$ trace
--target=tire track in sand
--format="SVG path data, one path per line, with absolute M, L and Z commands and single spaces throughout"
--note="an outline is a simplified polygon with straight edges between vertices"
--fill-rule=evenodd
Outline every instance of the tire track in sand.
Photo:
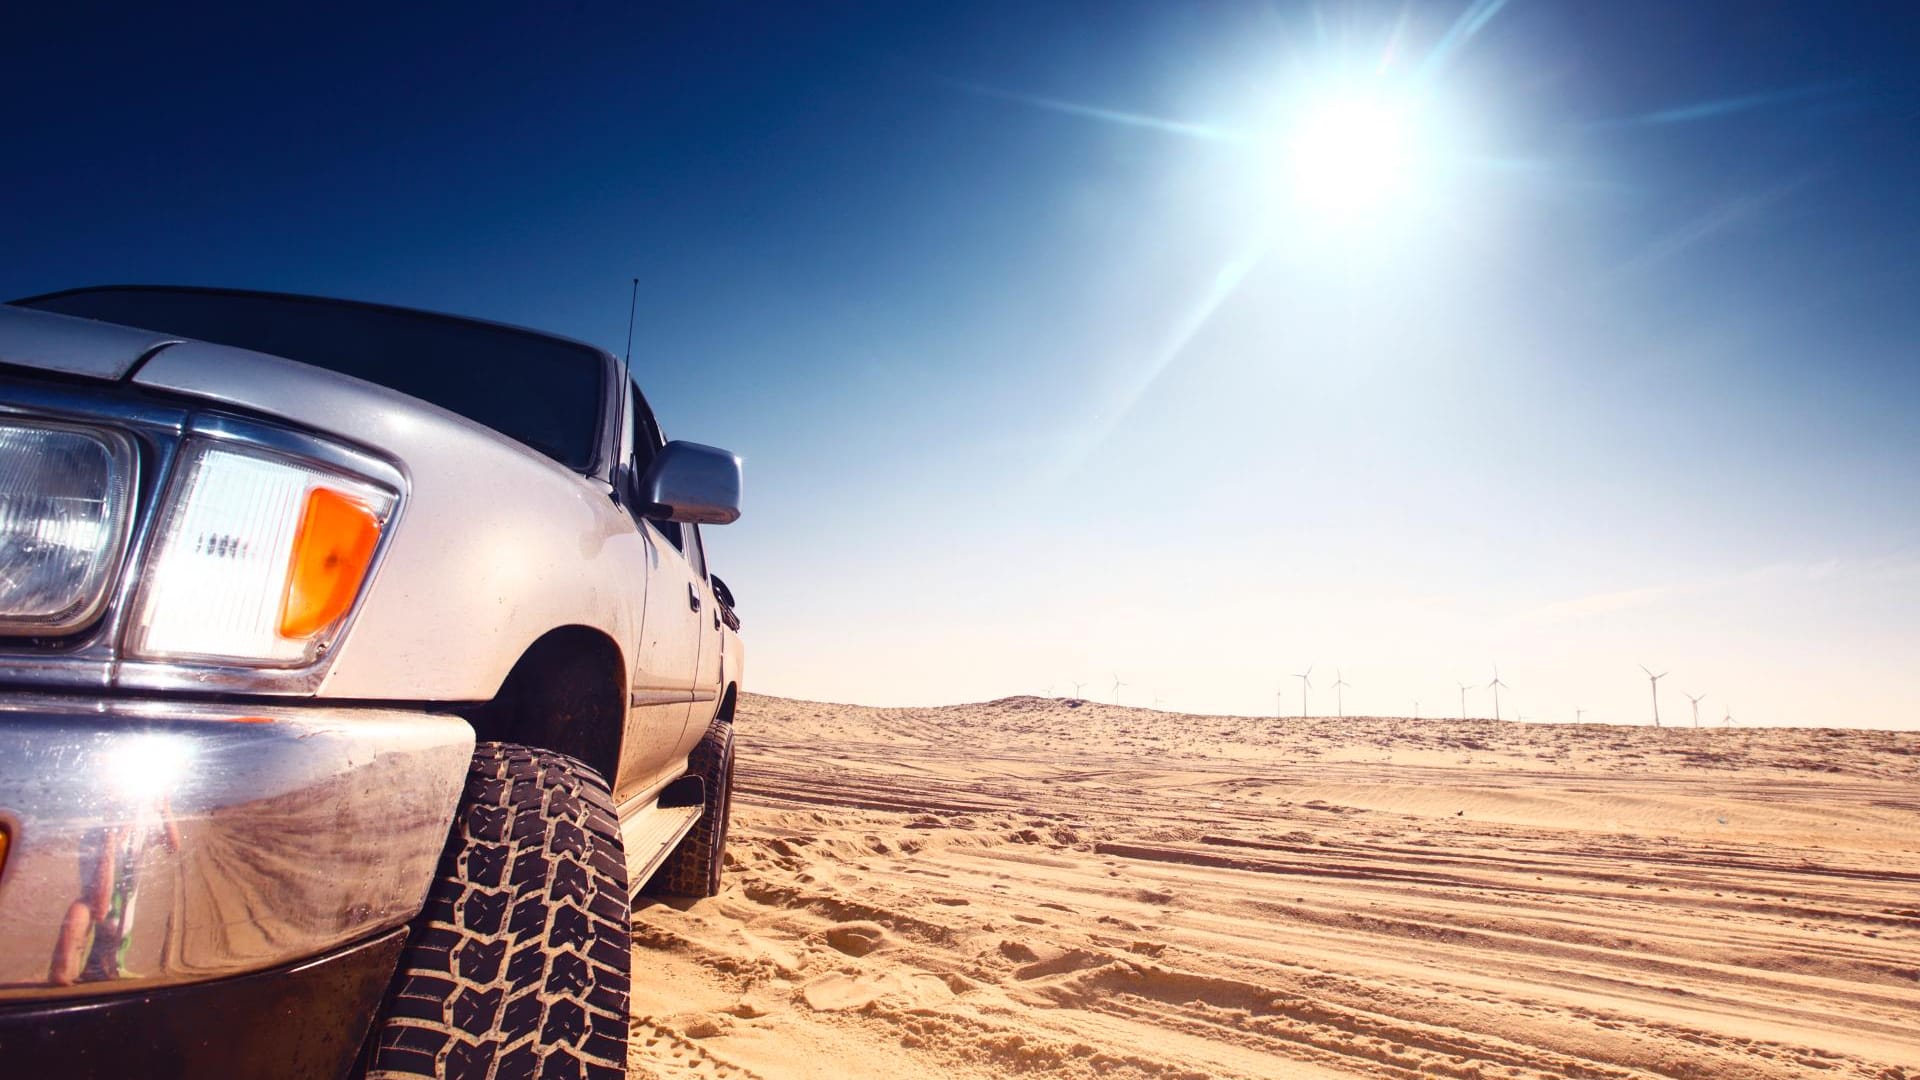
M 635 1051 L 636 1075 L 802 1077 L 990 1076 L 1512 1078 L 1920 1079 L 1920 912 L 1911 899 L 1920 864 L 1920 735 L 1796 731 L 1689 732 L 1350 719 L 1339 725 L 1199 717 L 1026 699 L 946 709 L 876 710 L 749 697 L 741 706 L 739 786 L 727 888 L 716 900 L 636 912 L 636 1031 L 660 1035 Z

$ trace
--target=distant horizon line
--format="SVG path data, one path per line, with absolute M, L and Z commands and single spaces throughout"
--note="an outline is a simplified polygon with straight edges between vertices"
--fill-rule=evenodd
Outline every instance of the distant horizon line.
M 1780 731 L 1877 731 L 1891 733 L 1920 733 L 1920 721 L 1909 727 L 1815 725 L 1736 722 L 1729 726 L 1717 722 L 1694 725 L 1686 723 L 1656 725 L 1645 721 L 1634 722 L 1593 720 L 1578 721 L 1552 718 L 1495 718 L 1491 716 L 1420 716 L 1381 714 L 1320 714 L 1275 716 L 1262 714 L 1222 712 L 1188 712 L 1163 706 L 1125 704 L 1117 705 L 1094 698 L 1043 694 L 1013 694 L 989 699 L 931 704 L 869 704 L 792 696 L 741 689 L 742 697 L 815 705 L 882 710 L 941 710 L 994 705 L 1018 701 L 1075 703 L 1073 707 L 1095 707 L 1103 709 L 1157 712 L 1177 716 L 1275 722 L 1383 720 L 1423 723 L 1485 723 L 1506 726 L 1540 726 L 1638 728 L 1662 731 L 1689 732 L 1757 730 Z

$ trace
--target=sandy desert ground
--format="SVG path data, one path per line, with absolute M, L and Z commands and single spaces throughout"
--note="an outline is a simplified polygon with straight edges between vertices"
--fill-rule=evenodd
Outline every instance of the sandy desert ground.
M 885 1078 L 1027 1075 L 1082 1077 L 1858 1078 L 1920 1080 L 1920 734 L 1821 730 L 1687 730 L 1367 718 L 1284 720 L 1191 716 L 1031 697 L 947 708 L 874 709 L 757 697 L 744 702 L 729 880 L 722 897 L 691 904 L 649 903 L 636 913 L 634 1075 L 646 1077 Z

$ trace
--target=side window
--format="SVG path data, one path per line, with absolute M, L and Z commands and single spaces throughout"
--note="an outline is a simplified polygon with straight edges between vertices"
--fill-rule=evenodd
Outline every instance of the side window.
M 686 524 L 681 527 L 687 539 L 685 550 L 696 580 L 706 581 L 708 573 L 704 558 L 704 550 L 697 525 Z
M 656 452 L 662 444 L 650 412 L 638 393 L 637 387 L 629 382 L 627 410 L 628 421 L 622 433 L 622 458 L 631 462 L 632 477 L 637 481 L 651 463 Z M 628 506 L 635 519 L 645 520 L 675 549 L 684 551 L 685 539 L 682 525 L 676 522 L 641 518 L 639 506 Z
M 652 526 L 676 549 L 685 551 L 685 545 L 682 524 L 675 522 L 648 518 L 647 523 Z

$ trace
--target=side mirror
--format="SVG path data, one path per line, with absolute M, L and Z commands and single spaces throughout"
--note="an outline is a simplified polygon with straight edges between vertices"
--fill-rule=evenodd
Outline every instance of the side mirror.
M 738 608 L 733 595 L 723 580 L 716 575 L 710 575 L 710 582 L 716 597 L 723 606 L 730 609 Z
M 645 516 L 679 522 L 722 525 L 734 522 L 740 515 L 742 459 L 728 451 L 691 442 L 675 441 L 667 443 L 655 456 L 640 480 L 637 494 Z

